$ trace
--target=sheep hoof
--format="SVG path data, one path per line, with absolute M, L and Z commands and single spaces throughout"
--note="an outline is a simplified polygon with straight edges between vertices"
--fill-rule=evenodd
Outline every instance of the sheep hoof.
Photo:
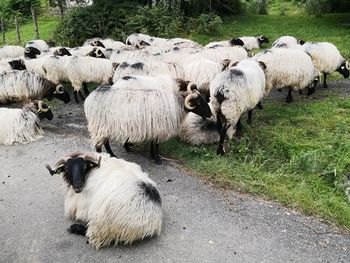
M 225 150 L 223 146 L 219 146 L 217 150 L 217 155 L 221 155 L 221 156 L 225 155 Z
M 87 229 L 88 228 L 83 225 L 79 224 L 73 224 L 69 227 L 71 228 L 66 229 L 69 230 L 67 231 L 73 234 L 81 235 L 85 236 Z
M 162 161 L 160 157 L 158 158 L 156 158 L 155 161 L 156 164 L 161 165 L 162 163 Z

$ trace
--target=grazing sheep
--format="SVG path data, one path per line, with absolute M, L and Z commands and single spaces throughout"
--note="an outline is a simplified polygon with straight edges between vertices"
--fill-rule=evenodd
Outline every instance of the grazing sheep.
M 276 48 L 280 48 L 280 47 L 284 48 L 288 48 L 294 45 L 302 45 L 306 42 L 304 40 L 298 39 L 292 36 L 282 36 L 273 42 L 272 47 Z
M 143 62 L 139 61 L 141 62 L 129 63 L 125 62 L 119 65 L 114 74 L 113 81 L 114 82 L 121 78 L 125 76 L 134 75 L 144 75 L 161 74 L 169 76 L 173 78 L 183 78 L 184 73 L 182 67 L 176 64 L 171 63 L 167 63 L 159 61 L 149 61 Z
M 0 47 L 0 59 L 15 58 L 20 57 L 24 55 L 24 48 L 19 46 L 3 46 L 5 47 Z
M 82 84 L 85 83 L 94 82 L 102 84 L 111 84 L 113 79 L 114 72 L 118 65 L 107 59 L 103 59 L 91 57 L 73 56 L 68 58 L 65 64 L 65 68 L 68 78 L 72 85 L 74 89 L 74 97 L 76 102 L 79 103 L 77 94 L 79 94 L 82 100 L 86 99 L 82 95 L 80 91 Z M 85 93 L 88 94 L 87 88 L 84 88 Z
M 343 58 L 338 50 L 336 46 L 331 43 L 327 42 L 307 42 L 302 45 L 303 50 L 309 55 L 310 55 L 313 63 L 318 70 L 323 73 L 324 79 L 323 84 L 324 88 L 328 88 L 326 81 L 327 76 L 335 71 L 339 72 L 341 74 L 346 78 L 349 78 L 350 63 Z
M 74 220 L 77 220 L 86 224 L 86 226 L 79 224 L 74 224 L 70 226 L 70 232 L 76 234 L 84 235 L 90 244 L 97 249 L 110 245 L 111 243 L 129 245 L 136 241 L 149 237 L 157 236 L 161 233 L 162 219 L 161 197 L 156 185 L 141 169 L 139 165 L 121 159 L 111 158 L 107 154 L 85 153 L 78 152 L 67 155 L 58 161 L 53 170 L 48 164 L 46 166 L 51 175 L 57 174 L 62 175 L 64 180 L 67 184 L 67 191 L 65 195 L 65 215 Z
M 228 128 L 239 126 L 239 122 L 241 115 L 248 110 L 248 121 L 251 122 L 252 111 L 257 106 L 264 96 L 265 92 L 265 75 L 263 69 L 266 69 L 265 63 L 257 62 L 252 59 L 246 59 L 238 63 L 238 65 L 232 67 L 218 74 L 211 83 L 210 87 L 211 101 L 213 109 L 217 118 L 217 123 L 220 134 L 219 147 L 218 145 L 217 154 L 223 155 L 225 153 L 224 142 Z
M 317 70 L 312 62 L 311 57 L 304 52 L 296 49 L 280 48 L 275 48 L 263 51 L 255 55 L 253 59 L 266 63 L 267 68 L 265 72 L 266 76 L 266 89 L 265 94 L 268 94 L 272 88 L 280 89 L 283 88 L 288 88 L 288 94 L 286 98 L 286 102 L 289 103 L 293 101 L 292 94 L 292 90 L 301 90 L 308 87 L 309 89 L 309 94 L 312 94 L 319 78 L 319 71 Z
M 41 101 L 36 100 L 26 105 L 22 109 L 4 108 L 0 108 L 0 144 L 11 145 L 16 142 L 21 143 L 27 143 L 32 142 L 42 137 L 43 131 L 40 126 L 40 119 L 46 118 L 50 120 L 53 118 L 53 114 L 47 105 Z
M 268 43 L 269 41 L 269 39 L 265 36 L 261 35 L 261 36 L 254 37 L 250 36 L 241 37 L 239 38 L 230 40 L 230 44 L 233 46 L 236 45 L 244 47 L 247 51 L 249 51 L 255 49 L 261 48 L 262 44 L 264 43 Z
M 37 99 L 41 99 L 46 98 L 51 99 L 54 97 L 61 100 L 67 104 L 70 100 L 69 94 L 65 91 L 62 85 L 58 85 L 44 78 L 37 74 L 24 71 L 11 71 L 0 74 L 0 104 L 3 104 L 15 102 L 20 102 L 25 103 Z
M 124 146 L 129 152 L 128 143 L 141 142 L 151 140 L 151 156 L 159 165 L 161 161 L 159 154 L 159 144 L 178 134 L 179 128 L 187 112 L 191 111 L 203 117 L 210 117 L 211 113 L 210 109 L 205 100 L 193 84 L 180 80 L 175 80 L 165 75 L 151 76 L 134 76 L 127 76 L 120 79 L 112 86 L 103 86 L 98 88 L 88 96 L 84 104 L 85 113 L 92 142 L 99 153 L 104 145 L 108 153 L 115 156 L 109 145 L 109 140 L 114 140 L 120 143 L 124 143 Z

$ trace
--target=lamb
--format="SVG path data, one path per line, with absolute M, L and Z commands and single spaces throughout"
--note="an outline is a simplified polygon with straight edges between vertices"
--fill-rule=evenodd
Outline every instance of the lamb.
M 110 155 L 115 156 L 110 147 L 109 141 L 114 140 L 120 143 L 124 143 L 125 150 L 130 151 L 129 143 L 141 142 L 151 140 L 151 157 L 157 164 L 161 164 L 161 160 L 159 154 L 159 144 L 178 134 L 180 125 L 187 113 L 191 111 L 203 117 L 210 117 L 211 113 L 210 109 L 202 95 L 198 91 L 195 85 L 181 80 L 175 80 L 165 75 L 149 76 L 138 76 L 137 75 L 124 77 L 115 82 L 113 86 L 101 86 L 89 95 L 85 102 L 84 108 L 86 117 L 88 121 L 88 128 L 92 142 L 98 152 L 101 152 L 103 144 Z
M 259 103 L 265 95 L 265 77 L 264 70 L 267 68 L 263 62 L 257 62 L 252 59 L 245 59 L 238 63 L 238 65 L 232 67 L 218 74 L 210 84 L 210 89 L 211 101 L 217 120 L 218 129 L 220 134 L 219 144 L 217 150 L 217 154 L 221 155 L 225 154 L 224 142 L 228 128 L 233 127 L 237 127 L 241 124 L 239 122 L 241 115 L 248 110 L 248 120 L 251 122 L 252 111 Z
M 67 185 L 67 190 L 65 196 L 65 215 L 73 220 L 77 220 L 86 224 L 86 226 L 81 224 L 72 224 L 69 229 L 70 233 L 84 235 L 92 246 L 97 249 L 110 245 L 111 243 L 129 245 L 136 241 L 141 240 L 147 237 L 157 236 L 161 233 L 162 219 L 161 197 L 156 185 L 141 169 L 139 165 L 120 159 L 112 158 L 105 154 L 75 152 L 65 156 L 59 160 L 53 170 L 49 165 L 45 165 L 51 175 L 57 174 L 62 176 Z
M 167 75 L 173 78 L 183 78 L 184 73 L 182 67 L 176 64 L 171 63 L 167 63 L 159 61 L 148 61 L 144 62 L 140 62 L 130 63 L 125 62 L 119 65 L 114 74 L 113 81 L 114 82 L 121 78 L 125 76 L 132 75 L 141 75 L 162 74 Z
M 0 47 L 0 59 L 15 58 L 19 57 L 24 55 L 24 48 L 19 46 L 3 46 L 5 47 Z
M 292 36 L 282 36 L 273 42 L 272 46 L 273 48 L 277 48 L 281 47 L 288 48 L 294 45 L 302 45 L 306 42 L 304 40 L 298 39 Z
M 272 88 L 288 88 L 288 94 L 285 102 L 290 103 L 293 101 L 292 90 L 301 90 L 307 87 L 309 88 L 309 94 L 313 93 L 319 79 L 319 72 L 314 66 L 310 57 L 306 53 L 296 49 L 280 48 L 274 48 L 270 50 L 266 50 L 255 55 L 253 59 L 266 63 L 267 68 L 265 72 L 266 76 L 266 87 L 265 94 L 268 94 Z
M 324 88 L 328 88 L 326 81 L 328 75 L 335 71 L 336 71 L 343 75 L 344 78 L 349 78 L 350 62 L 345 60 L 341 55 L 336 46 L 331 43 L 327 42 L 307 42 L 302 45 L 302 49 L 309 55 L 310 55 L 313 63 L 318 70 L 323 73 L 324 79 L 323 84 Z
M 63 85 L 58 85 L 44 78 L 37 74 L 24 71 L 11 71 L 0 74 L 0 104 L 4 104 L 8 103 L 17 102 L 25 103 L 33 100 L 47 98 L 50 100 L 54 97 L 61 100 L 65 103 L 69 103 L 70 99 L 68 92 L 64 90 Z
M 34 100 L 34 101 L 26 105 L 22 109 L 6 108 L 0 108 L 0 144 L 8 145 L 12 145 L 14 143 L 27 143 L 32 142 L 42 137 L 43 131 L 40 125 L 40 119 L 46 118 L 50 120 L 53 118 L 53 114 L 47 105 L 42 101 Z
M 76 102 L 79 103 L 77 95 L 78 93 L 83 101 L 85 99 L 80 92 L 79 92 L 83 83 L 95 82 L 102 84 L 111 84 L 113 79 L 114 72 L 118 65 L 118 64 L 106 59 L 90 57 L 74 56 L 68 58 L 65 64 L 65 68 L 68 78 L 72 85 L 74 89 L 74 97 Z M 85 93 L 88 94 L 87 88 L 84 88 Z

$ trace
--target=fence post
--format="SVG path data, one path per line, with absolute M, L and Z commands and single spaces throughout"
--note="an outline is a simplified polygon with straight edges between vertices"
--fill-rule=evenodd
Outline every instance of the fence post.
M 18 43 L 20 43 L 21 42 L 19 29 L 18 14 L 16 14 L 15 17 L 16 35 L 17 44 Z
M 39 31 L 38 26 L 37 16 L 36 14 L 35 7 L 33 6 L 31 6 L 31 11 L 34 25 L 35 37 L 36 39 L 40 39 Z
M 1 16 L 1 25 L 2 37 L 2 41 L 4 44 L 6 40 L 5 37 L 5 29 L 4 20 Z

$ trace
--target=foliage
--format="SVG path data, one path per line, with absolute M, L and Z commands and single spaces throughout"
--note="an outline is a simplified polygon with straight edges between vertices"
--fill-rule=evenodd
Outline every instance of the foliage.
M 31 7 L 34 6 L 35 6 L 37 10 L 39 9 L 41 4 L 40 1 L 41 0 L 7 0 L 7 8 L 13 12 L 17 12 L 21 13 L 24 17 L 30 17 L 31 15 Z
M 196 20 L 197 25 L 197 29 L 199 33 L 215 33 L 219 30 L 221 25 L 223 22 L 220 16 L 213 14 L 215 13 L 211 13 L 209 14 L 201 14 Z
M 242 0 L 243 7 L 246 13 L 249 14 L 259 14 L 264 15 L 268 13 L 268 7 L 267 0 L 244 0 L 243 2 Z
M 307 0 L 305 3 L 305 9 L 308 14 L 312 14 L 318 16 L 319 16 L 324 13 L 326 13 L 330 11 L 329 1 L 327 0 Z

